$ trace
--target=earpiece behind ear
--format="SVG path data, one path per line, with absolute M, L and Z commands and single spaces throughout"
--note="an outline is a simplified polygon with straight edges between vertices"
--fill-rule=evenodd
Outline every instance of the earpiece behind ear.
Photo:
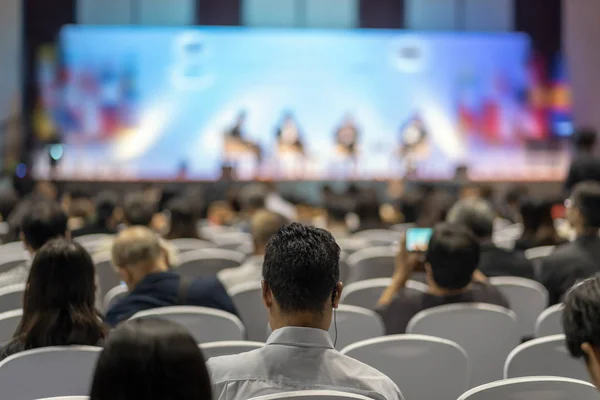
M 332 306 L 333 308 L 335 304 L 335 300 L 337 295 L 337 287 L 334 287 L 333 292 L 332 290 L 332 295 L 331 299 L 332 301 Z

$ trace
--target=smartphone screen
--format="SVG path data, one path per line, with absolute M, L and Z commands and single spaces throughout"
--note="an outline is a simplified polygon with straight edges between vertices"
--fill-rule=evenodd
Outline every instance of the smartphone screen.
M 566 209 L 564 205 L 565 204 L 554 204 L 551 209 L 551 213 L 552 219 L 556 220 L 557 219 L 564 219 L 566 215 Z
M 411 252 L 423 252 L 427 250 L 430 238 L 431 238 L 433 231 L 431 228 L 409 228 L 406 232 L 406 249 Z

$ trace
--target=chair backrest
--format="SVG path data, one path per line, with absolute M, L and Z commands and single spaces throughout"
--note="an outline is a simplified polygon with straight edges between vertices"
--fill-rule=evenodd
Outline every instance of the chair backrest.
M 535 327 L 536 321 L 541 312 L 545 309 L 548 303 L 549 296 L 548 292 L 544 286 L 537 282 L 532 280 L 518 277 L 493 277 L 488 281 L 493 285 L 499 289 L 504 295 L 508 301 L 511 309 L 515 312 L 520 328 L 522 338 L 530 338 L 534 336 Z
M 185 327 L 195 339 L 197 343 L 202 343 L 229 340 L 245 340 L 245 328 L 241 321 L 234 315 L 221 310 L 203 307 L 189 306 L 172 306 L 152 309 L 139 312 L 133 315 L 130 319 L 147 318 L 161 318 L 170 320 L 178 323 Z
M 75 238 L 74 240 L 81 244 L 89 253 L 94 253 L 103 249 L 110 248 L 110 245 L 114 239 L 114 235 L 106 234 L 89 234 L 91 235 L 86 235 Z
M 243 253 L 231 250 L 212 248 L 207 248 L 191 251 L 181 254 L 179 267 L 175 271 L 182 276 L 192 278 L 203 276 L 215 276 L 220 270 L 240 266 L 246 257 Z
M 394 335 L 357 342 L 343 349 L 341 353 L 358 360 L 373 367 L 389 377 L 397 384 L 406 400 L 440 400 L 455 399 L 468 389 L 468 360 L 466 352 L 457 344 L 447 340 L 429 336 L 428 335 Z
M 348 282 L 349 278 L 350 271 L 350 267 L 346 260 L 346 254 L 342 253 L 341 258 L 339 264 L 340 275 L 339 276 L 339 281 L 344 283 Z
M 401 224 L 396 224 L 390 227 L 390 229 L 396 232 L 404 233 L 405 232 L 410 228 L 416 227 L 416 224 L 414 223 L 399 223 Z
M 538 376 L 534 377 L 516 378 L 494 382 L 480 386 L 470 390 L 462 395 L 458 400 L 510 400 L 514 399 L 523 400 L 598 400 L 598 394 L 597 389 L 589 383 L 568 378 Z
M 356 342 L 377 337 L 384 335 L 385 331 L 383 323 L 379 315 L 372 311 L 364 308 L 347 305 L 339 305 L 331 324 L 329 331 L 331 337 L 337 349 L 342 349 L 347 346 Z
M 80 396 L 85 393 L 89 393 L 97 360 L 102 350 L 100 347 L 82 346 L 67 346 L 63 347 L 48 347 L 21 352 L 7 358 L 0 363 L 0 386 L 2 390 L 2 398 L 14 400 L 30 400 L 51 396 Z
M 336 391 L 322 390 L 310 390 L 308 391 L 303 391 L 279 393 L 252 398 L 251 400 L 284 400 L 288 399 L 293 400 L 372 400 L 367 397 L 361 395 Z
M 348 283 L 377 278 L 387 278 L 392 276 L 394 271 L 394 262 L 396 254 L 396 250 L 390 246 L 372 247 L 363 249 L 355 252 L 349 256 L 346 260 L 350 268 Z
M 504 370 L 504 379 L 529 376 L 557 376 L 589 381 L 589 376 L 583 360 L 577 360 L 570 356 L 565 344 L 565 335 L 560 334 L 536 339 L 529 341 L 518 346 L 510 353 L 505 363 Z
M 16 284 L 7 286 L 0 288 L 0 313 L 17 309 L 21 309 L 23 306 L 23 298 L 26 287 L 26 283 Z
M 546 257 L 551 254 L 555 247 L 556 246 L 542 246 L 538 247 L 532 248 L 525 250 L 524 254 L 527 259 L 532 260 L 533 260 Z
M 453 304 L 435 307 L 420 312 L 411 319 L 407 327 L 406 333 L 429 335 L 451 340 L 461 346 L 466 351 L 469 358 L 470 377 L 469 382 L 471 387 L 490 382 L 498 379 L 502 379 L 504 362 L 510 351 L 520 343 L 520 332 L 515 313 L 499 306 L 480 303 L 465 303 L 463 304 Z
M 393 278 L 376 278 L 352 283 L 345 287 L 342 293 L 341 302 L 343 304 L 361 307 L 373 310 L 382 294 L 385 289 L 390 286 Z M 409 280 L 403 290 L 407 292 L 427 292 L 427 285 L 423 283 Z
M 12 242 L 0 245 L 0 258 L 4 258 L 6 256 L 12 255 L 19 256 L 23 256 L 27 253 L 23 243 L 20 241 L 15 241 L 17 242 Z
M 181 253 L 200 249 L 209 248 L 215 248 L 216 246 L 215 244 L 208 241 L 192 238 L 181 238 L 177 239 L 173 239 L 169 242 Z
M 385 229 L 371 229 L 369 230 L 360 231 L 352 235 L 352 238 L 361 239 L 368 241 L 372 246 L 389 246 L 398 241 L 400 236 L 398 232 L 393 230 Z
M 237 247 L 242 244 L 249 243 L 253 243 L 253 239 L 251 233 L 241 232 L 228 232 L 212 236 L 210 240 L 216 244 L 220 248 L 225 248 L 234 250 Z
M 28 262 L 29 258 L 24 252 L 11 253 L 4 255 L 0 254 L 0 273 L 7 272 L 15 268 Z
M 247 339 L 253 341 L 264 341 L 266 337 L 265 327 L 268 323 L 268 314 L 262 300 L 262 291 L 260 282 L 248 282 L 243 284 L 237 285 L 229 291 L 230 296 L 246 329 Z
M 342 251 L 348 254 L 351 254 L 357 251 L 371 246 L 368 240 L 360 238 L 342 238 L 340 239 L 336 239 L 336 241 L 340 247 Z
M 14 309 L 16 310 L 7 311 L 0 314 L 0 346 L 1 346 L 11 341 L 18 326 L 21 320 L 23 314 L 22 309 Z
M 215 357 L 234 355 L 254 350 L 263 347 L 265 343 L 252 341 L 223 341 L 221 342 L 214 342 L 201 344 L 199 345 L 206 360 Z
M 125 285 L 118 285 L 108 291 L 103 300 L 102 305 L 102 309 L 105 313 L 115 304 L 121 299 L 127 295 L 129 291 Z
M 538 317 L 536 321 L 535 330 L 535 337 L 541 337 L 553 335 L 560 334 L 564 333 L 562 325 L 563 304 L 559 303 L 548 308 L 543 311 Z
M 101 298 L 105 297 L 109 290 L 121 284 L 121 280 L 112 263 L 112 256 L 110 251 L 104 251 L 93 256 L 95 266 L 97 279 L 98 277 Z

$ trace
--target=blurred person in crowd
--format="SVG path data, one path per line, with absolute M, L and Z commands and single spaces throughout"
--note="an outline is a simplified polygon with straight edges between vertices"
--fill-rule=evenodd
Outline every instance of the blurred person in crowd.
M 428 288 L 427 293 L 405 292 L 406 283 L 422 261 L 422 254 L 418 252 L 407 252 L 405 240 L 401 240 L 401 246 L 395 262 L 395 271 L 390 285 L 379 299 L 377 311 L 383 319 L 387 334 L 403 334 L 411 318 L 420 312 L 429 308 L 447 304 L 477 302 L 493 304 L 508 308 L 508 302 L 496 287 L 485 283 L 485 278 L 477 269 L 480 257 L 480 244 L 476 237 L 465 226 L 442 223 L 435 227 L 424 257 L 425 262 L 426 280 Z
M 402 180 L 393 180 L 388 182 L 387 193 L 390 203 L 401 216 L 401 222 L 406 223 L 416 223 L 420 212 L 421 202 L 424 196 L 422 188 L 417 186 L 417 187 L 411 190 L 406 190 L 406 183 Z
M 196 342 L 185 328 L 172 321 L 160 319 L 137 319 L 125 322 L 111 332 L 105 344 L 97 364 L 91 389 L 90 400 L 155 400 L 178 399 L 211 400 L 211 386 L 203 355 Z
M 19 202 L 19 197 L 17 193 L 13 188 L 7 188 L 0 191 L 0 214 L 1 222 L 6 222 L 13 211 L 17 206 Z
M 326 230 L 330 232 L 336 239 L 341 239 L 349 237 L 351 233 L 346 221 L 346 218 L 351 208 L 351 204 L 344 204 L 348 202 L 340 196 L 330 197 L 328 202 L 324 204 L 326 212 Z
M 65 238 L 70 239 L 70 233 L 67 226 L 67 216 L 57 202 L 45 200 L 29 203 L 21 221 L 21 229 L 20 236 L 25 248 L 33 257 L 42 246 L 52 239 L 59 238 Z M 0 274 L 0 287 L 3 287 L 15 284 L 21 284 L 26 282 L 30 271 L 30 262 L 26 262 L 20 265 Z
M 263 271 L 262 296 L 268 312 L 270 326 L 273 331 L 263 348 L 241 354 L 210 359 L 207 364 L 211 377 L 215 399 L 241 400 L 263 395 L 313 388 L 324 390 L 336 390 L 364 395 L 379 400 L 402 399 L 399 389 L 389 378 L 373 368 L 341 354 L 335 349 L 328 332 L 332 319 L 333 312 L 338 306 L 343 286 L 339 279 L 339 265 L 340 249 L 331 234 L 324 230 L 293 223 L 282 228 L 269 239 L 266 250 Z
M 164 237 L 169 240 L 184 238 L 200 239 L 200 236 L 198 232 L 198 217 L 191 204 L 193 200 L 180 197 L 172 199 L 164 206 L 170 215 L 170 220 L 168 233 Z
M 418 217 L 416 221 L 417 226 L 422 227 L 433 227 L 439 223 L 445 221 L 448 212 L 456 201 L 456 196 L 451 193 L 448 189 L 441 188 L 439 189 L 433 189 L 426 191 L 426 194 L 421 199 L 419 207 L 420 208 Z
M 580 182 L 575 186 L 570 197 L 566 202 L 567 210 L 567 218 L 576 233 L 576 238 L 573 242 L 567 243 L 557 247 L 552 254 L 542 260 L 541 271 L 541 281 L 548 290 L 550 295 L 550 304 L 558 303 L 562 297 L 571 286 L 579 280 L 589 277 L 600 271 L 600 239 L 598 235 L 600 227 L 600 183 L 593 181 Z
M 91 220 L 94 212 L 94 205 L 90 198 L 85 193 L 77 191 L 65 194 L 62 200 L 63 208 L 67 209 L 68 219 L 68 227 L 71 232 L 82 228 L 88 224 Z
M 58 189 L 54 183 L 47 181 L 40 181 L 35 184 L 33 190 L 33 194 L 36 198 L 48 200 L 53 201 L 57 201 L 59 193 Z
M 157 202 L 148 196 L 141 192 L 128 194 L 126 197 L 123 210 L 124 214 L 124 223 L 128 226 L 144 226 L 152 228 L 153 226 L 153 219 L 158 210 L 157 209 Z
M 552 203 L 548 202 L 543 202 L 527 201 L 521 207 L 521 212 L 523 227 L 523 232 L 521 236 L 515 243 L 515 249 L 520 250 L 526 250 L 532 248 L 543 246 L 554 246 L 564 243 L 556 230 L 552 216 Z
M 509 190 L 505 195 L 503 203 L 499 204 L 498 210 L 499 216 L 513 223 L 517 223 L 521 222 L 521 206 L 523 202 L 525 202 L 528 197 L 528 188 L 522 185 L 517 185 Z
M 265 248 L 270 237 L 278 231 L 281 227 L 287 223 L 286 219 L 282 216 L 266 210 L 262 210 L 255 213 L 252 218 L 251 225 L 251 231 L 254 249 L 253 256 L 246 260 L 242 266 L 230 268 L 221 271 L 216 275 L 228 292 L 237 285 L 248 282 L 257 282 L 262 280 L 262 265 L 264 260 Z
M 112 235 L 116 234 L 119 221 L 118 196 L 116 193 L 108 191 L 102 191 L 94 199 L 95 214 L 93 220 L 83 227 L 72 232 L 73 237 L 76 237 L 95 234 L 101 234 Z
M 240 190 L 237 197 L 239 201 L 241 209 L 240 216 L 240 221 L 237 226 L 244 232 L 250 232 L 251 226 L 251 220 L 254 214 L 260 210 L 264 209 L 266 205 L 266 201 L 269 191 L 265 184 L 259 183 L 254 183 L 243 186 Z
M 566 338 L 566 345 L 569 352 L 574 358 L 583 358 L 588 369 L 591 379 L 595 386 L 600 388 L 600 276 L 596 275 L 578 283 L 567 292 L 564 301 L 564 308 L 562 318 L 562 325 Z
M 207 218 L 209 223 L 214 226 L 226 226 L 230 225 L 234 221 L 235 215 L 230 203 L 226 201 L 215 201 L 209 204 L 207 212 Z
M 573 141 L 575 153 L 569 169 L 565 183 L 565 188 L 568 193 L 579 183 L 585 181 L 593 181 L 600 182 L 600 158 L 594 154 L 597 141 L 597 132 L 593 129 L 586 128 L 578 130 L 573 137 Z
M 102 344 L 106 331 L 95 308 L 95 270 L 91 257 L 82 246 L 66 239 L 54 239 L 43 245 L 36 254 L 31 267 L 23 302 L 23 316 L 12 340 L 0 350 L 0 360 L 21 351 L 50 346 L 83 345 L 97 346 Z
M 119 233 L 113 244 L 112 251 L 112 261 L 121 279 L 129 289 L 130 293 L 109 309 L 106 315 L 106 323 L 113 326 L 129 318 L 138 312 L 159 307 L 179 305 L 194 305 L 219 309 L 235 314 L 236 310 L 224 287 L 216 277 L 189 280 L 169 270 L 167 253 L 162 245 L 158 236 L 147 227 L 136 226 L 126 229 Z
M 266 185 L 268 192 L 267 196 L 265 200 L 265 208 L 271 211 L 279 214 L 285 217 L 291 221 L 294 221 L 298 219 L 298 216 L 296 208 L 292 203 L 284 198 L 278 191 L 275 182 L 268 182 Z
M 493 228 L 496 215 L 494 211 L 491 207 L 485 200 L 477 198 L 466 198 L 458 201 L 450 210 L 447 216 L 447 222 L 466 226 L 479 239 L 481 253 L 478 268 L 484 275 L 489 277 L 508 276 L 516 276 L 530 279 L 534 279 L 534 272 L 532 263 L 526 259 L 522 252 L 503 249 L 496 246 L 492 241 Z
M 380 213 L 380 203 L 376 191 L 373 189 L 369 189 L 361 192 L 357 199 L 354 211 L 359 220 L 359 226 L 357 231 L 361 231 L 373 229 L 387 229 L 388 225 L 382 220 Z

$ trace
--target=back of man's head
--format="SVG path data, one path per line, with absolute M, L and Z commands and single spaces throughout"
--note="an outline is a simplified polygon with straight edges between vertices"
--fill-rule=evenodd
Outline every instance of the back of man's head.
M 433 280 L 440 287 L 444 289 L 453 290 L 463 289 L 471 282 L 473 273 L 477 267 L 479 261 L 480 251 L 479 243 L 475 236 L 465 227 L 461 225 L 451 224 L 439 224 L 434 229 L 426 255 L 426 261 L 430 267 Z
M 596 130 L 592 128 L 581 128 L 574 134 L 573 138 L 573 142 L 575 146 L 578 150 L 588 151 L 593 150 L 596 144 L 597 136 Z
M 478 198 L 466 198 L 459 201 L 452 206 L 446 217 L 446 222 L 453 224 L 460 224 L 466 226 L 479 240 L 490 239 L 492 235 L 495 216 L 493 209 L 485 200 Z
M 156 211 L 156 205 L 154 201 L 146 198 L 146 196 L 142 193 L 132 193 L 126 197 L 123 211 L 125 220 L 128 226 L 134 226 L 138 225 L 143 226 L 150 226 L 154 215 Z
M 591 228 L 600 229 L 600 183 L 593 181 L 585 181 L 576 185 L 571 194 L 570 198 L 572 202 L 572 206 L 579 210 L 583 219 L 583 222 L 586 228 Z
M 276 233 L 283 226 L 287 223 L 286 219 L 281 215 L 265 210 L 258 210 L 253 216 L 251 222 L 251 233 L 254 241 L 255 251 L 262 253 L 270 237 Z
M 103 191 L 98 194 L 94 199 L 96 212 L 96 217 L 98 221 L 104 222 L 108 219 L 112 217 L 118 203 L 118 196 L 116 193 L 108 191 Z
M 67 216 L 58 203 L 48 200 L 32 202 L 30 206 L 25 213 L 21 222 L 21 230 L 25 244 L 32 250 L 36 251 L 41 248 L 44 244 L 52 239 L 63 237 L 68 237 Z
M 267 244 L 263 269 L 263 276 L 265 281 L 269 286 L 282 313 L 293 315 L 297 313 L 309 312 L 321 315 L 328 305 L 331 305 L 332 294 L 339 280 L 339 265 L 340 249 L 330 233 L 322 229 L 302 225 L 297 222 L 283 227 L 271 237 Z
M 152 231 L 148 228 L 141 226 L 134 226 L 121 231 L 113 242 L 112 251 L 112 263 L 119 268 L 125 268 L 152 262 L 159 259 L 163 254 L 163 250 L 161 246 L 159 237 Z

